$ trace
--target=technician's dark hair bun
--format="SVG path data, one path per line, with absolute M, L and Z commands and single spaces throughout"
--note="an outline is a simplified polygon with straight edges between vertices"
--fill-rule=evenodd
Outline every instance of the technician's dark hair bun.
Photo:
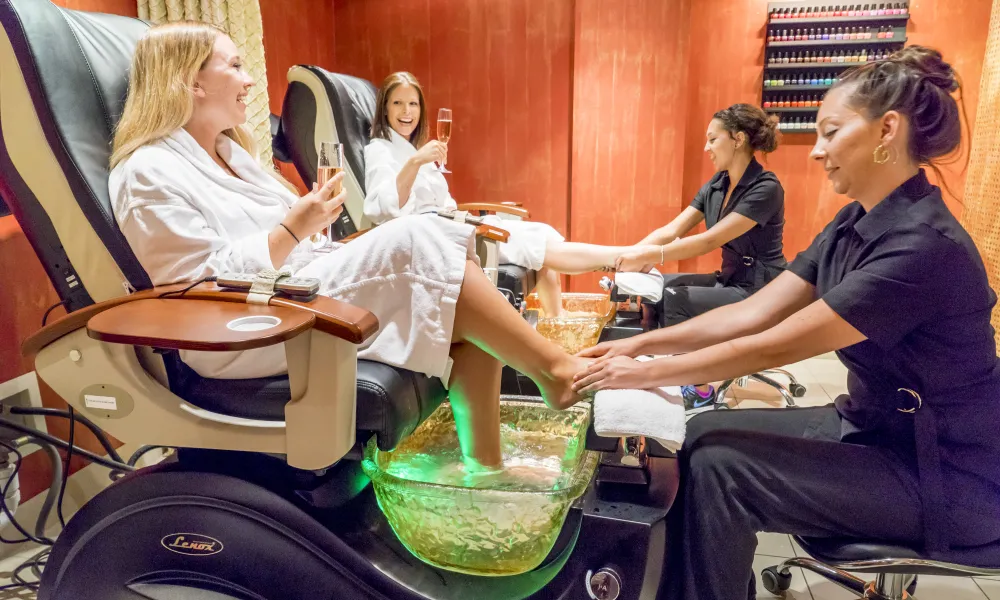
M 719 120 L 734 139 L 737 133 L 742 131 L 746 136 L 751 150 L 766 153 L 774 152 L 779 145 L 778 118 L 773 115 L 768 115 L 760 108 L 749 104 L 739 103 L 719 111 L 713 115 L 713 119 Z
M 834 87 L 854 86 L 848 101 L 854 106 L 865 111 L 869 118 L 878 118 L 890 111 L 897 111 L 907 117 L 912 129 L 909 142 L 911 156 L 921 164 L 928 164 L 936 159 L 950 154 L 960 147 L 962 139 L 962 127 L 959 106 L 953 94 L 961 90 L 961 82 L 953 67 L 945 61 L 939 51 L 921 46 L 906 47 L 884 59 L 848 70 Z

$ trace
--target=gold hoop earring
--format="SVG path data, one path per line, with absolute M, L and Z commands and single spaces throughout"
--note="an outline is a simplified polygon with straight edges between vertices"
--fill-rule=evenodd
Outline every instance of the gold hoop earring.
M 890 157 L 890 151 L 884 147 L 881 143 L 873 152 L 873 159 L 875 163 L 880 165 L 885 164 L 889 161 Z

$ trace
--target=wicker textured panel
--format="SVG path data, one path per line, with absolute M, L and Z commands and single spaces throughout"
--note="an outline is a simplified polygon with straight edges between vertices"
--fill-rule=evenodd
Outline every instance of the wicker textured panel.
M 271 140 L 269 120 L 270 113 L 263 41 L 263 28 L 259 0 L 137 0 L 139 17 L 154 24 L 182 20 L 202 21 L 218 26 L 227 32 L 241 51 L 246 69 L 256 83 L 247 99 L 248 124 L 254 134 L 262 165 L 270 169 L 272 164 Z
M 986 265 L 992 287 L 996 290 L 1000 289 L 1000 0 L 995 0 L 993 4 L 987 48 L 980 87 L 980 95 L 965 190 L 965 205 L 962 221 L 978 246 Z M 1000 344 L 1000 306 L 994 310 L 992 322 L 998 332 L 997 339 Z

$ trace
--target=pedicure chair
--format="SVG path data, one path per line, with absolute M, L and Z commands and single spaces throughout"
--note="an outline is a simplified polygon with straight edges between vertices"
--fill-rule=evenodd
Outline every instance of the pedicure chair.
M 176 447 L 176 460 L 129 473 L 84 505 L 58 537 L 42 576 L 39 599 L 159 600 L 356 599 L 431 600 L 468 599 L 653 600 L 664 576 L 665 515 L 677 490 L 676 460 L 635 440 L 600 439 L 588 432 L 584 446 L 597 452 L 600 464 L 582 496 L 572 504 L 547 557 L 534 570 L 505 577 L 472 576 L 430 566 L 407 551 L 389 526 L 362 468 L 362 448 L 391 450 L 407 439 L 446 397 L 441 381 L 357 358 L 357 347 L 380 326 L 368 310 L 321 297 L 303 301 L 274 295 L 264 304 L 248 304 L 244 293 L 219 288 L 215 283 L 154 288 L 115 224 L 107 187 L 111 135 L 123 106 L 131 54 L 148 25 L 136 19 L 64 9 L 46 0 L 0 0 L 0 180 L 1 190 L 69 313 L 28 338 L 22 350 L 34 358 L 38 376 L 81 414 L 123 443 Z M 245 350 L 283 343 L 289 364 L 288 376 L 243 380 L 204 379 L 180 361 L 177 352 Z M 270 327 L 241 327 L 247 318 Z
M 316 181 L 319 142 L 339 142 L 345 146 L 345 184 L 348 195 L 343 213 L 334 226 L 333 238 L 338 239 L 369 229 L 373 224 L 364 217 L 365 177 L 364 147 L 370 142 L 371 121 L 374 117 L 377 89 L 367 80 L 347 75 L 332 73 L 316 66 L 298 65 L 288 70 L 288 84 L 280 117 L 272 115 L 272 127 L 274 154 L 279 160 L 293 164 L 303 181 L 310 185 Z M 495 249 L 480 249 L 479 253 L 488 274 L 500 290 L 518 309 L 526 295 L 534 289 L 536 273 L 523 267 L 500 263 Z M 475 215 L 500 214 L 506 219 L 523 219 L 529 216 L 528 211 L 515 202 L 501 204 L 479 203 L 459 204 L 458 211 Z

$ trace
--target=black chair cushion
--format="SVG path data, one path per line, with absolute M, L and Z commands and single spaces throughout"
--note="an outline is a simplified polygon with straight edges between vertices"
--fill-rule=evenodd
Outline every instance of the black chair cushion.
M 500 264 L 498 268 L 498 276 L 497 287 L 502 290 L 506 290 L 512 293 L 513 298 L 523 297 L 530 293 L 534 289 L 535 285 L 536 273 L 525 268 L 511 264 Z
M 847 563 L 890 559 L 895 560 L 933 560 L 921 550 L 905 546 L 853 539 L 839 538 L 811 538 L 795 536 L 797 543 L 814 559 L 832 566 L 837 566 Z M 945 557 L 936 557 L 936 561 L 975 568 L 988 569 L 1000 569 L 1000 541 L 992 544 L 970 548 L 952 548 Z M 960 570 L 942 564 L 930 565 L 911 564 L 892 567 L 883 566 L 861 569 L 851 568 L 860 572 L 871 572 L 936 575 L 952 576 L 966 574 Z
M 380 448 L 389 451 L 415 429 L 444 400 L 446 393 L 440 380 L 375 362 L 358 360 L 357 389 L 356 429 L 375 434 Z M 254 379 L 224 380 L 203 378 L 178 359 L 174 353 L 169 353 L 164 358 L 173 392 L 191 404 L 203 409 L 224 415 L 252 419 L 278 421 L 284 421 L 284 407 L 291 395 L 287 376 Z

